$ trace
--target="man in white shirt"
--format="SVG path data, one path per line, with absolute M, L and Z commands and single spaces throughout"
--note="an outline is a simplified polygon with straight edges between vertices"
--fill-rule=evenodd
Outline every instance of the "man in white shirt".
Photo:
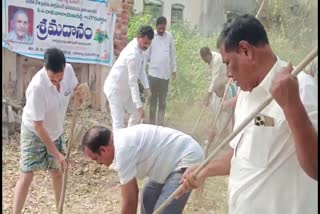
M 208 176 L 229 175 L 229 213 L 264 214 L 280 214 L 317 213 L 318 148 L 317 139 L 318 110 L 316 85 L 312 78 L 303 72 L 296 77 L 289 75 L 293 68 L 274 54 L 270 46 L 265 29 L 259 21 L 253 15 L 242 15 L 226 23 L 220 36 L 217 44 L 219 48 L 224 62 L 227 66 L 228 77 L 233 79 L 241 89 L 235 109 L 235 127 L 238 127 L 243 120 L 264 101 L 270 92 L 274 100 L 230 142 L 230 148 L 222 157 L 213 161 L 194 179 L 192 172 L 194 168 L 189 169 L 184 176 L 185 192 L 196 187 Z
M 142 26 L 139 30 L 137 37 L 130 42 L 121 52 L 119 57 L 113 66 L 104 84 L 104 92 L 108 100 L 112 119 L 112 127 L 114 130 L 124 128 L 124 110 L 126 110 L 130 115 L 128 126 L 136 125 L 144 116 L 143 106 L 140 98 L 138 80 L 140 80 L 144 88 L 147 97 L 151 96 L 145 68 L 146 58 L 145 52 L 148 48 L 154 36 L 153 29 L 149 26 Z
M 81 143 L 80 148 L 88 158 L 94 160 L 99 164 L 103 164 L 108 166 L 114 161 L 119 175 L 121 186 L 121 214 L 127 214 L 136 213 L 138 202 L 138 191 L 137 179 L 149 178 L 148 182 L 145 184 L 142 196 L 141 210 L 142 214 L 150 214 L 164 202 L 170 194 L 176 190 L 180 184 L 182 175 L 186 168 L 203 160 L 204 156 L 203 152 L 200 146 L 192 137 L 181 132 L 170 128 L 145 124 L 141 124 L 134 126 L 117 130 L 112 132 L 106 128 L 101 126 L 96 126 L 89 129 L 85 134 Z M 187 192 L 179 199 L 174 201 L 164 210 L 163 214 L 181 214 L 191 192 Z
M 208 93 L 204 101 L 206 106 L 208 106 L 210 102 L 211 109 L 216 117 L 220 106 L 225 89 L 228 83 L 228 79 L 226 70 L 226 66 L 223 64 L 221 54 L 217 52 L 209 50 L 211 49 L 205 46 L 200 49 L 200 55 L 204 62 L 208 64 L 208 73 L 210 84 L 208 89 Z M 233 126 L 233 122 L 230 122 L 229 128 L 226 132 L 226 127 L 230 120 L 233 120 L 233 110 L 236 104 L 237 96 L 237 87 L 232 82 L 228 87 L 225 100 L 222 106 L 223 107 L 217 121 L 215 127 L 209 131 L 208 142 L 212 142 L 216 136 L 223 132 L 224 136 L 229 133 Z M 211 102 L 209 101 L 211 97 Z
M 63 125 L 70 97 L 77 85 L 78 81 L 71 65 L 66 63 L 65 56 L 61 50 L 54 48 L 46 49 L 44 56 L 44 67 L 34 75 L 27 88 L 26 93 L 26 104 L 23 109 L 21 131 L 21 137 L 20 168 L 21 172 L 14 191 L 13 214 L 20 214 L 27 196 L 33 177 L 34 171 L 41 170 L 49 170 L 52 178 L 52 183 L 57 207 L 58 206 L 62 185 L 62 172 L 66 166 L 66 162 L 63 154 L 65 151 L 66 144 L 63 134 Z M 74 92 L 78 94 L 76 102 L 80 104 L 81 97 L 83 93 L 79 88 Z
M 151 124 L 158 125 L 164 125 L 164 114 L 165 116 L 167 98 L 170 75 L 172 74 L 172 78 L 175 79 L 176 75 L 177 66 L 176 65 L 176 58 L 175 47 L 173 37 L 170 32 L 166 31 L 166 27 L 167 21 L 165 17 L 162 16 L 157 19 L 156 23 L 156 27 L 155 36 L 150 46 L 148 54 L 149 62 L 149 73 L 148 77 L 151 91 L 152 94 L 150 100 L 150 112 L 149 116 Z

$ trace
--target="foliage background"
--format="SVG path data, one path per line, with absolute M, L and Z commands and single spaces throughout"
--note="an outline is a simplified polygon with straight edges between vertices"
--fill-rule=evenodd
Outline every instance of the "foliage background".
M 175 126 L 177 125 L 183 129 L 192 130 L 192 125 L 197 118 L 202 108 L 202 100 L 207 91 L 208 84 L 207 75 L 207 66 L 200 57 L 199 53 L 200 47 L 207 46 L 216 51 L 216 42 L 218 35 L 205 36 L 194 30 L 186 23 L 179 23 L 171 26 L 168 30 L 173 34 L 176 46 L 177 64 L 177 77 L 175 81 L 171 81 L 170 85 L 167 109 L 166 118 L 170 125 Z M 287 61 L 291 61 L 295 66 L 317 43 L 317 35 L 318 31 L 317 24 L 317 9 L 318 5 L 316 0 L 269 0 L 264 12 L 261 20 L 267 31 L 271 46 L 276 54 L 281 58 Z M 139 27 L 144 24 L 148 24 L 155 28 L 150 11 L 145 10 L 143 14 L 131 15 L 129 21 L 129 26 L 128 37 L 129 41 L 134 38 Z M 183 116 L 183 124 L 178 124 Z

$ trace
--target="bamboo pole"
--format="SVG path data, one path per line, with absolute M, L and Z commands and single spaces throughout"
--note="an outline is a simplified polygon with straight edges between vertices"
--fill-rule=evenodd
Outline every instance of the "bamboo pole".
M 223 147 L 242 131 L 256 116 L 258 114 L 269 104 L 270 104 L 273 99 L 270 93 L 265 100 L 236 128 L 232 133 L 223 140 L 220 144 L 210 155 L 194 172 L 193 175 L 196 179 L 199 173 L 220 150 Z M 306 56 L 292 72 L 291 75 L 296 76 L 317 56 L 318 52 L 318 48 L 315 48 Z M 178 193 L 183 190 L 183 185 L 182 183 L 168 198 L 157 210 L 152 213 L 155 214 L 161 214 L 161 213 L 164 209 L 166 207 L 173 201 Z
M 75 129 L 79 111 L 75 97 L 76 99 L 77 94 L 74 95 L 73 106 L 73 115 L 71 125 L 71 129 L 70 136 L 66 153 L 65 160 L 68 164 L 68 162 L 70 156 L 71 148 L 74 143 L 75 140 L 79 139 L 79 137 L 83 131 L 83 127 L 76 131 Z M 62 189 L 59 203 L 58 212 L 59 214 L 63 214 L 63 208 L 65 197 L 66 190 L 67 186 L 67 182 L 69 166 L 67 164 L 63 174 L 63 178 Z M 89 102 L 90 98 L 90 91 L 89 86 L 85 83 L 83 83 L 78 86 L 79 89 L 81 87 L 84 91 L 86 93 L 85 97 L 81 97 L 86 101 L 82 100 L 82 105 L 86 106 Z
M 196 122 L 196 123 L 191 132 L 191 135 L 193 135 L 195 131 L 198 126 L 204 112 L 207 106 L 205 104 L 204 106 Z
M 225 101 L 226 95 L 229 87 L 232 81 L 232 79 L 229 79 L 228 83 L 227 84 L 222 98 L 219 106 L 218 111 L 215 118 L 214 122 L 212 126 L 212 128 L 213 130 L 215 126 L 217 121 L 218 121 L 219 116 L 221 112 L 223 102 Z M 208 141 L 208 142 L 204 149 L 205 150 L 205 154 L 209 153 L 208 152 L 208 147 L 209 149 L 211 142 L 212 144 L 212 141 Z

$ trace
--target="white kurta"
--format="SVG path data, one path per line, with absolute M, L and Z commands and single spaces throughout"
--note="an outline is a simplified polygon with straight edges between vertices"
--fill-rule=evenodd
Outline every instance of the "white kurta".
M 253 121 L 237 136 L 230 142 L 230 146 L 234 149 L 234 154 L 231 161 L 231 168 L 229 180 L 229 213 L 232 214 L 272 214 L 285 214 L 317 213 L 317 182 L 308 177 L 301 167 L 298 161 L 294 142 L 281 107 L 273 100 L 261 113 L 274 119 L 274 126 L 258 126 L 254 125 Z M 278 59 L 274 66 L 265 78 L 251 93 L 241 91 L 239 95 L 235 111 L 235 128 L 264 100 L 268 93 L 274 74 L 278 71 L 280 67 L 285 66 L 287 63 Z M 311 77 L 304 73 L 298 74 L 300 97 L 315 128 L 317 128 L 318 118 L 317 120 L 318 111 L 316 86 Z
M 226 66 L 223 62 L 222 59 L 221 54 L 217 52 L 211 51 L 212 55 L 212 57 L 211 61 L 209 65 L 209 75 L 211 80 L 210 85 L 208 91 L 210 93 L 212 93 L 214 90 L 215 85 L 217 85 L 217 82 L 224 82 L 227 84 L 228 79 L 227 77 Z
M 113 121 L 113 129 L 124 128 L 124 108 L 131 114 L 131 118 L 129 122 L 129 126 L 138 123 L 138 116 L 137 109 L 143 106 L 140 97 L 138 84 L 138 80 L 140 80 L 144 88 L 149 88 L 149 86 L 145 70 L 146 56 L 143 50 L 138 47 L 137 39 L 135 37 L 122 51 L 119 57 L 113 66 L 108 76 L 105 81 L 104 86 L 104 92 L 108 99 L 111 112 L 111 116 Z

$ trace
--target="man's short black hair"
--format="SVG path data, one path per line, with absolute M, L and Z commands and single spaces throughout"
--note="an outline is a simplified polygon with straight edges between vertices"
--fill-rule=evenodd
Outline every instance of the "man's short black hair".
M 201 57 L 205 57 L 206 55 L 211 54 L 211 51 L 209 47 L 205 46 L 206 47 L 202 47 L 200 50 L 200 55 Z
M 102 146 L 105 146 L 109 144 L 111 133 L 111 131 L 105 127 L 101 126 L 93 126 L 87 131 L 82 139 L 80 146 L 80 150 L 83 151 L 84 151 L 85 147 L 86 147 L 92 151 L 93 153 L 97 153 L 100 154 L 100 150 L 98 149 Z
M 163 24 L 166 25 L 167 23 L 167 19 L 163 16 L 159 16 L 161 17 L 157 18 L 156 22 L 156 26 L 161 25 L 159 24 Z
M 50 48 L 46 50 L 44 54 L 44 65 L 46 69 L 51 71 L 54 73 L 56 73 L 63 72 L 65 67 L 66 61 L 65 57 L 63 53 L 60 49 L 54 48 Z
M 237 50 L 240 41 L 246 41 L 250 44 L 256 47 L 263 45 L 268 45 L 269 43 L 266 31 L 260 21 L 252 15 L 246 14 L 235 17 L 227 21 L 224 25 L 222 32 L 221 32 L 217 42 L 217 49 L 224 43 L 224 47 L 226 52 Z
M 138 38 L 141 38 L 147 36 L 151 41 L 154 37 L 154 31 L 151 26 L 145 25 L 144 25 L 140 27 L 137 35 Z

